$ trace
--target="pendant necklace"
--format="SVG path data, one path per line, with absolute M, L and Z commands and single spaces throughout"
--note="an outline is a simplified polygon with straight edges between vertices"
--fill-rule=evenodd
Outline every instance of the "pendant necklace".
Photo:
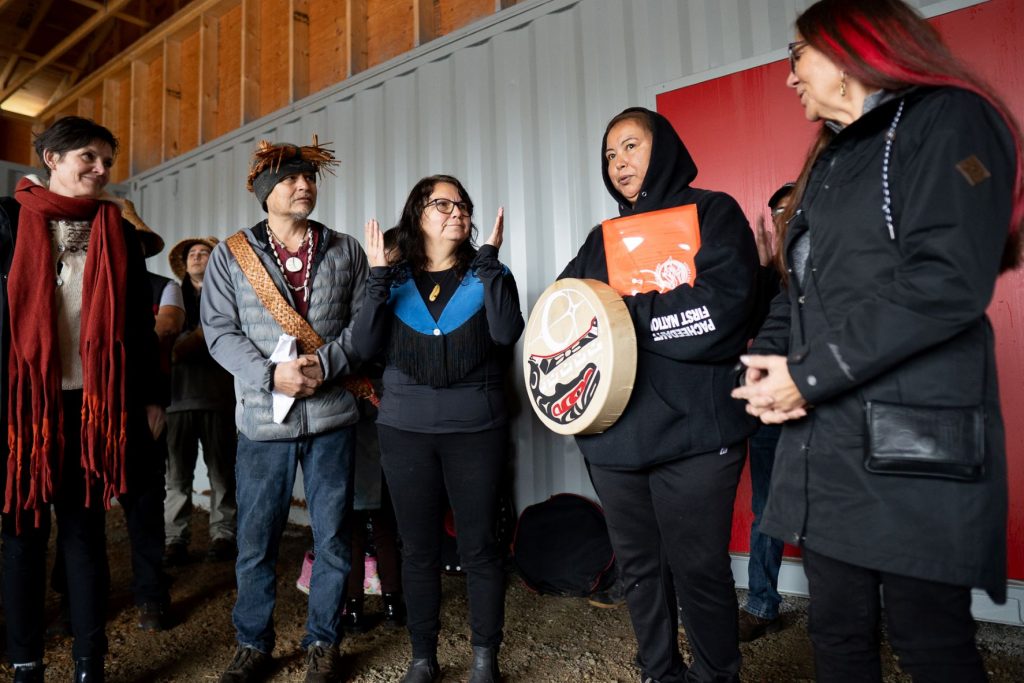
M 429 302 L 435 302 L 441 293 L 441 285 L 447 278 L 451 271 L 449 268 L 444 273 L 439 281 L 435 279 L 429 271 L 424 271 L 428 277 L 434 284 L 434 285 L 428 297 Z
M 306 233 L 303 240 L 299 246 L 300 253 L 302 245 L 308 241 L 307 255 L 303 285 L 297 287 L 293 285 L 285 278 L 285 283 L 289 289 L 297 292 L 301 291 L 303 295 L 303 300 L 309 302 L 309 279 L 313 257 L 313 243 L 311 227 L 307 226 Z M 298 273 L 303 267 L 303 261 L 296 256 L 289 256 L 283 265 L 276 248 L 271 245 L 274 258 L 282 273 L 286 272 Z M 267 229 L 273 240 L 277 242 L 287 255 L 288 251 L 285 246 L 270 229 L 268 224 Z

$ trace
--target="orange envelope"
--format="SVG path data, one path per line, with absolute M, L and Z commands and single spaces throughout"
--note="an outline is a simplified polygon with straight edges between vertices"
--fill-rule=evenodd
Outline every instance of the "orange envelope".
M 700 235 L 696 204 L 691 204 L 604 221 L 602 226 L 610 286 L 624 296 L 653 291 L 666 292 L 682 284 L 692 285 L 697 275 L 694 259 L 700 245 Z

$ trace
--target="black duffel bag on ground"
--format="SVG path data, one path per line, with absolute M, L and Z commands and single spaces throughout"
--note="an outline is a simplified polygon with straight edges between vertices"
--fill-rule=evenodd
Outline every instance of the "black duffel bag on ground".
M 603 512 L 600 506 L 585 497 L 572 494 L 556 494 L 545 501 L 527 507 L 520 516 L 513 539 L 513 558 L 520 575 L 527 586 L 538 593 L 552 595 L 586 597 L 609 586 L 613 580 L 614 557 Z

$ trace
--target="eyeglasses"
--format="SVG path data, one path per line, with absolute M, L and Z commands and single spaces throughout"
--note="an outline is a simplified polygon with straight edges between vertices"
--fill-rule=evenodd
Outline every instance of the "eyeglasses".
M 437 198 L 426 203 L 426 206 L 433 206 L 439 212 L 449 216 L 457 205 L 463 215 L 470 216 L 471 212 L 469 205 L 465 201 L 455 202 L 448 199 L 441 198 Z
M 787 49 L 791 72 L 795 74 L 796 61 L 799 56 L 798 51 L 808 44 L 806 40 L 801 40 L 789 43 Z

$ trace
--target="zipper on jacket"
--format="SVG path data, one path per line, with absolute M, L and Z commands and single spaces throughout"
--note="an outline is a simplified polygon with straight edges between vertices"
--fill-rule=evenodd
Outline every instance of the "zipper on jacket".
M 800 529 L 794 544 L 801 545 L 805 544 L 809 514 L 810 496 L 809 492 L 810 472 L 811 459 L 810 458 L 810 444 L 812 440 L 815 422 L 812 414 L 811 420 L 806 438 L 801 445 L 802 456 L 804 459 L 804 479 L 803 483 L 804 497 L 804 505 Z

